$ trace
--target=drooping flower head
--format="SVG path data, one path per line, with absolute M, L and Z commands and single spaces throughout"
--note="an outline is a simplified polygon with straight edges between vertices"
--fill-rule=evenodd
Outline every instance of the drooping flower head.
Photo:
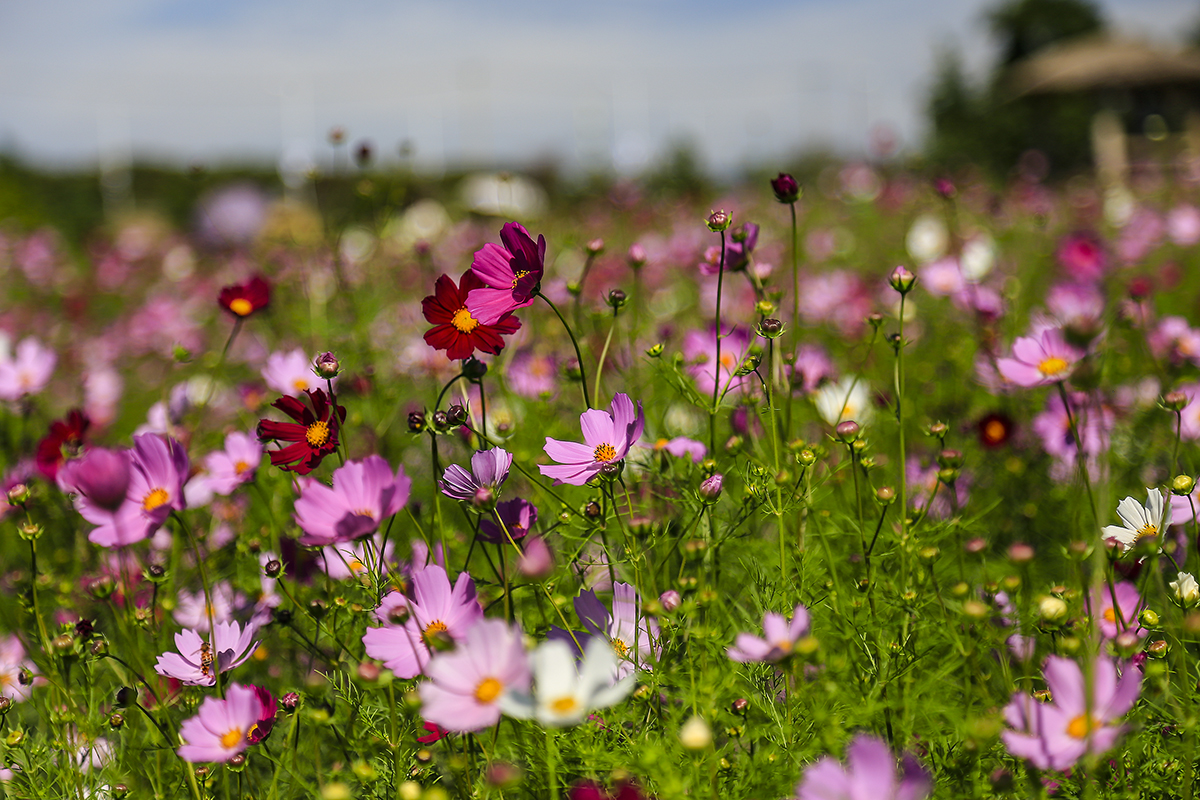
M 543 475 L 554 479 L 555 484 L 583 485 L 598 475 L 605 466 L 623 460 L 631 447 L 641 436 L 645 421 L 640 401 L 636 407 L 625 393 L 617 393 L 611 402 L 609 412 L 591 408 L 580 416 L 584 443 L 566 442 L 546 437 L 544 448 L 546 454 L 559 464 L 538 466 Z
M 1138 668 L 1126 668 L 1119 677 L 1117 663 L 1101 654 L 1093 663 L 1091 702 L 1087 700 L 1087 683 L 1080 667 L 1074 660 L 1050 655 L 1044 665 L 1043 674 L 1052 699 L 1048 702 L 1040 702 L 1032 696 L 1016 692 L 1004 712 L 1006 721 L 1012 729 L 1000 735 L 1011 755 L 1028 760 L 1040 769 L 1063 770 L 1070 768 L 1086 753 L 1101 755 L 1114 746 L 1125 727 L 1112 724 L 1130 710 L 1140 693 L 1142 674 Z
M 184 742 L 177 752 L 182 759 L 191 763 L 204 762 L 225 762 L 263 738 L 259 728 L 273 724 L 276 703 L 269 693 L 257 687 L 233 684 L 228 687 L 224 700 L 211 696 L 204 700 L 195 716 L 185 721 L 180 728 L 180 735 Z
M 1147 490 L 1147 502 L 1143 505 L 1132 497 L 1127 497 L 1118 504 L 1117 513 L 1123 525 L 1108 525 L 1103 528 L 1104 538 L 1117 540 L 1123 552 L 1130 550 L 1143 536 L 1161 536 L 1171 521 L 1171 504 L 1165 504 L 1160 490 L 1156 487 Z
M 425 669 L 430 681 L 421 684 L 422 717 L 447 730 L 461 732 L 477 731 L 497 723 L 501 715 L 501 702 L 506 693 L 514 691 L 528 693 L 532 678 L 530 663 L 524 648 L 522 631 L 497 619 L 479 619 L 470 627 L 454 652 L 435 655 Z
M 481 519 L 479 533 L 480 539 L 493 543 L 507 543 L 510 537 L 513 541 L 520 541 L 526 536 L 537 522 L 538 512 L 537 507 L 520 497 L 495 504 L 495 513 L 503 527 L 492 518 L 486 516 Z
M 66 457 L 75 455 L 83 447 L 83 439 L 90 425 L 90 419 L 81 411 L 76 409 L 69 412 L 64 420 L 56 420 L 50 424 L 48 434 L 39 441 L 36 452 L 36 463 L 38 471 L 48 479 L 54 481 Z
M 493 324 L 483 324 L 467 309 L 467 297 L 472 291 L 484 288 L 484 282 L 470 269 L 461 276 L 458 287 L 446 274 L 439 277 L 435 284 L 435 294 L 422 299 L 422 309 L 425 319 L 435 326 L 424 334 L 425 341 L 437 350 L 445 350 L 447 358 L 453 360 L 466 359 L 477 350 L 497 356 L 506 345 L 501 335 L 511 335 L 521 328 L 521 320 L 507 313 Z
M 398 512 L 408 500 L 412 482 L 400 466 L 394 474 L 384 458 L 373 454 L 361 461 L 350 461 L 333 472 L 331 487 L 317 481 L 308 482 L 295 503 L 295 520 L 304 533 L 299 540 L 302 545 L 321 546 L 354 540 L 377 530 L 382 521 Z
M 808 612 L 803 605 L 796 605 L 790 622 L 780 614 L 768 611 L 764 616 L 763 625 L 764 639 L 749 633 L 739 633 L 735 640 L 735 644 L 726 651 L 729 659 L 742 663 L 761 662 L 774 663 L 789 657 L 794 651 L 796 643 L 808 633 L 810 625 Z
M 254 651 L 258 643 L 253 638 L 256 630 L 252 627 L 244 628 L 237 622 L 216 623 L 213 633 L 206 640 L 195 630 L 187 629 L 175 634 L 175 641 L 178 652 L 167 652 L 158 657 L 155 669 L 158 674 L 178 680 L 186 685 L 207 686 L 215 685 L 217 673 L 227 672 L 245 662 Z
M 239 318 L 244 318 L 267 307 L 270 300 L 270 284 L 260 275 L 255 275 L 248 282 L 223 287 L 218 296 L 218 301 L 222 308 Z
M 540 235 L 535 243 L 526 229 L 517 222 L 504 224 L 500 234 L 503 245 L 489 243 L 475 253 L 471 269 L 484 285 L 468 292 L 466 304 L 471 316 L 483 325 L 495 325 L 509 313 L 532 304 L 543 277 L 546 246 L 545 237 Z
M 996 363 L 1000 373 L 1005 379 L 1018 386 L 1031 387 L 1046 385 L 1062 381 L 1069 377 L 1075 365 L 1085 354 L 1080 349 L 1066 342 L 1061 330 L 1054 328 L 1049 328 L 1034 336 L 1017 338 L 1013 345 L 1011 358 L 999 358 Z
M 910 755 L 902 760 L 900 776 L 896 772 L 896 759 L 883 741 L 870 735 L 859 734 L 847 748 L 847 764 L 843 766 L 827 755 L 808 768 L 797 788 L 797 800 L 906 800 L 922 800 L 930 794 L 933 786 L 930 777 Z
M 506 694 L 501 702 L 504 713 L 517 718 L 533 718 L 546 727 L 562 727 L 578 724 L 593 710 L 611 706 L 623 700 L 634 688 L 634 675 L 613 681 L 618 665 L 617 657 L 603 637 L 594 637 L 587 643 L 583 660 L 577 662 L 572 647 L 562 640 L 548 640 L 539 645 L 532 656 L 535 688 L 532 694 L 515 691 Z
M 471 626 L 483 615 L 482 607 L 476 597 L 474 581 L 468 573 L 461 572 L 452 589 L 445 569 L 436 564 L 413 570 L 409 594 L 392 592 L 385 596 L 375 615 L 386 625 L 378 628 L 368 628 L 363 638 L 367 655 L 381 661 L 399 677 L 407 679 L 421 674 L 430 659 L 429 642 L 442 636 L 454 641 L 462 641 Z
M 477 451 L 471 458 L 472 471 L 468 473 L 465 469 L 455 464 L 448 466 L 444 472 L 439 485 L 443 494 L 455 499 L 470 501 L 492 500 L 496 497 L 511 468 L 512 455 L 501 448 Z
M 330 402 L 324 390 L 305 390 L 312 406 L 311 410 L 294 397 L 286 396 L 275 401 L 272 405 L 293 419 L 295 423 L 283 423 L 265 419 L 260 421 L 257 428 L 258 438 L 262 441 L 275 441 L 292 442 L 289 446 L 269 452 L 272 465 L 304 476 L 319 465 L 322 459 L 336 450 L 338 443 L 338 431 L 345 419 L 346 409 L 338 405 L 332 416 Z

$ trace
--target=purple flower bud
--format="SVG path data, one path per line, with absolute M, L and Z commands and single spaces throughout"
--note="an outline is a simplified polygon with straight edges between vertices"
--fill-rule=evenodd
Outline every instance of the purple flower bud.
M 917 278 L 912 272 L 902 265 L 899 265 L 893 270 L 889 277 L 889 282 L 892 288 L 901 294 L 907 294 L 913 287 Z
M 786 173 L 779 173 L 778 177 L 770 181 L 773 190 L 778 202 L 788 204 L 794 203 L 799 199 L 800 193 L 800 188 L 794 177 Z
M 339 361 L 335 355 L 331 352 L 326 352 L 319 355 L 315 360 L 313 366 L 313 370 L 316 375 L 323 379 L 330 380 L 338 376 L 341 371 L 341 366 Z
M 728 229 L 732 222 L 732 215 L 724 210 L 716 210 L 711 213 L 707 220 L 707 225 L 710 231 L 715 232 L 722 232 Z
M 681 604 L 682 600 L 678 591 L 674 590 L 667 590 L 660 595 L 659 600 L 665 610 L 671 612 L 677 609 Z
M 300 696 L 295 692 L 288 692 L 279 698 L 279 705 L 286 711 L 291 712 L 296 710 L 300 703 Z
M 940 177 L 934 180 L 934 188 L 941 197 L 945 199 L 952 199 L 956 196 L 957 192 L 955 185 L 948 178 Z
M 603 239 L 599 238 L 595 238 L 587 242 L 585 246 L 585 251 L 590 255 L 596 255 L 603 251 L 605 244 Z
M 857 422 L 853 420 L 846 420 L 839 423 L 836 428 L 836 433 L 839 439 L 843 442 L 851 442 L 855 440 L 860 432 L 861 428 Z
M 63 486 L 86 497 L 88 501 L 100 508 L 114 512 L 125 501 L 130 479 L 130 459 L 127 451 L 115 451 L 102 448 L 95 448 L 85 452 L 81 458 L 69 461 L 63 466 L 60 477 Z
M 699 493 L 702 500 L 711 503 L 719 499 L 721 495 L 723 487 L 723 474 L 717 473 L 705 479 L 700 485 Z
M 540 579 L 549 575 L 554 570 L 554 560 L 551 552 L 543 539 L 536 536 L 527 536 L 523 543 L 523 552 L 517 564 L 518 570 L 525 576 L 536 579 Z

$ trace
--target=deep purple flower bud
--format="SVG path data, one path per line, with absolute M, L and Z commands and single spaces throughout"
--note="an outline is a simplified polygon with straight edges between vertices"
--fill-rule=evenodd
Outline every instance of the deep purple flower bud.
M 81 458 L 68 461 L 62 468 L 60 479 L 67 488 L 86 497 L 88 501 L 105 510 L 114 511 L 125 501 L 130 478 L 130 457 L 126 451 L 116 451 L 103 448 L 95 448 L 85 452 Z
M 716 502 L 722 494 L 723 486 L 723 474 L 716 473 L 702 481 L 699 488 L 699 492 L 701 499 L 708 503 Z
M 476 382 L 482 379 L 487 373 L 488 369 L 488 365 L 473 356 L 471 356 L 464 360 L 462 370 L 464 375 L 468 380 Z
M 370 165 L 373 158 L 373 144 L 368 140 L 363 140 L 358 143 L 355 152 L 355 158 L 359 167 L 364 168 Z
M 898 265 L 892 272 L 889 277 L 889 283 L 893 289 L 903 295 L 911 291 L 916 280 L 916 276 L 903 265 Z
M 681 605 L 682 599 L 678 591 L 672 589 L 664 592 L 660 595 L 659 600 L 665 610 L 671 612 L 677 609 Z
M 300 696 L 295 692 L 288 692 L 279 698 L 279 704 L 286 712 L 294 712 L 300 703 Z
M 522 556 L 518 560 L 517 567 L 519 572 L 527 577 L 538 579 L 548 576 L 554 570 L 554 560 L 551 552 L 543 539 L 536 536 L 529 536 L 524 539 Z
M 282 573 L 282 565 L 280 561 L 275 559 L 271 559 L 264 566 L 264 574 L 269 578 L 276 578 Z
M 710 231 L 715 232 L 722 232 L 728 229 L 732 222 L 732 215 L 724 210 L 716 210 L 711 213 L 707 220 L 707 225 Z
M 447 409 L 446 416 L 447 424 L 452 427 L 457 427 L 466 423 L 467 419 L 467 413 L 464 407 L 460 404 L 454 404 Z
M 626 304 L 627 297 L 624 291 L 619 289 L 612 289 L 609 294 L 607 301 L 609 306 L 616 310 Z
M 788 204 L 794 203 L 799 199 L 800 193 L 800 188 L 794 177 L 786 173 L 779 173 L 778 177 L 770 181 L 773 191 L 778 202 Z
M 781 335 L 783 331 L 783 324 L 779 319 L 773 318 L 767 318 L 762 321 L 758 327 L 758 334 L 764 338 L 773 339 Z
M 313 370 L 316 375 L 323 379 L 330 380 L 338 376 L 341 371 L 341 366 L 339 361 L 335 355 L 331 352 L 326 352 L 318 355 L 313 364 Z
M 647 261 L 647 254 L 644 248 L 641 244 L 636 243 L 630 246 L 627 255 L 627 259 L 631 267 L 637 269 L 645 265 Z

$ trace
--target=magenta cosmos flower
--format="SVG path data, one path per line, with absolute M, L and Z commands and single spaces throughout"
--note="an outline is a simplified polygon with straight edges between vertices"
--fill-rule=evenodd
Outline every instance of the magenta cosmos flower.
M 89 534 L 89 540 L 98 545 L 109 547 L 125 546 L 147 538 L 160 528 L 172 511 L 181 510 L 186 507 L 183 485 L 188 476 L 189 463 L 186 451 L 178 442 L 151 433 L 134 437 L 134 447 L 130 454 L 129 480 L 124 501 L 114 510 L 105 509 L 83 493 L 76 500 L 76 507 L 84 519 L 99 526 Z
M 1024 387 L 1033 387 L 1059 382 L 1069 377 L 1075 363 L 1083 357 L 1083 351 L 1067 343 L 1059 329 L 1049 328 L 1034 336 L 1018 338 L 1013 345 L 1011 358 L 997 358 L 997 367 L 1003 378 L 1016 385 Z
M 368 629 L 362 639 L 368 656 L 382 662 L 400 678 L 413 678 L 422 673 L 431 658 L 427 642 L 437 636 L 443 635 L 456 642 L 465 639 L 467 631 L 483 615 L 482 607 L 476 597 L 474 581 L 467 572 L 461 573 L 452 589 L 445 569 L 436 564 L 413 571 L 408 595 L 392 592 L 385 596 L 375 614 L 386 626 Z
M 516 498 L 497 503 L 493 513 L 499 518 L 497 522 L 485 516 L 480 520 L 479 537 L 483 540 L 491 543 L 504 544 L 511 538 L 514 542 L 523 539 L 537 522 L 538 512 L 537 507 L 522 498 Z
M 224 699 L 209 697 L 204 700 L 196 715 L 181 725 L 180 734 L 185 744 L 176 751 L 182 759 L 189 762 L 225 762 L 265 738 L 264 730 L 268 731 L 273 724 L 277 706 L 269 692 L 259 687 L 231 684 Z
M 316 481 L 308 483 L 295 503 L 295 520 L 304 533 L 298 541 L 304 545 L 321 546 L 354 540 L 375 531 L 383 520 L 393 515 L 403 507 L 409 496 L 411 481 L 401 467 L 393 474 L 387 462 L 379 455 L 371 455 L 361 461 L 350 461 L 332 473 L 332 487 Z
M 513 455 L 500 448 L 477 451 L 471 458 L 471 473 L 457 465 L 450 465 L 444 472 L 439 485 L 443 494 L 455 499 L 468 501 L 477 500 L 481 501 L 494 499 L 507 476 L 511 467 Z
M 158 674 L 179 680 L 186 685 L 211 686 L 215 684 L 217 672 L 226 672 L 245 662 L 256 649 L 258 642 L 253 640 L 255 630 L 252 626 L 244 629 L 236 622 L 216 623 L 214 634 L 207 639 L 202 638 L 195 630 L 188 629 L 175 634 L 175 641 L 178 651 L 165 653 L 158 657 L 155 669 Z
M 546 437 L 544 448 L 546 454 L 559 464 L 538 466 L 543 475 L 554 479 L 555 484 L 583 485 L 598 475 L 607 464 L 618 462 L 625 458 L 630 448 L 641 436 L 645 421 L 640 401 L 636 407 L 625 393 L 616 393 L 607 412 L 596 409 L 585 411 L 580 418 L 584 443 L 566 442 Z
M 1028 695 L 1016 693 L 1004 711 L 1007 723 L 1014 729 L 1000 734 L 1011 755 L 1029 760 L 1035 767 L 1060 771 L 1071 767 L 1086 753 L 1103 754 L 1114 746 L 1125 727 L 1110 724 L 1129 711 L 1140 694 L 1142 672 L 1130 667 L 1119 677 L 1115 661 L 1099 655 L 1093 665 L 1091 704 L 1087 703 L 1085 678 L 1079 665 L 1071 659 L 1049 655 L 1042 670 L 1052 701 L 1043 703 Z
M 768 611 L 764 616 L 763 628 L 765 639 L 749 633 L 739 633 L 735 640 L 735 645 L 726 651 L 730 659 L 741 663 L 762 662 L 775 663 L 791 655 L 798 640 L 808 633 L 810 622 L 808 612 L 803 605 L 797 605 L 790 622 L 780 614 Z
M 540 235 L 535 243 L 526 229 L 517 222 L 504 224 L 500 234 L 503 245 L 489 243 L 475 253 L 471 269 L 485 286 L 469 291 L 466 303 L 467 310 L 481 325 L 495 325 L 506 314 L 532 304 L 543 276 L 546 245 L 544 236 Z
M 866 734 L 859 734 L 847 749 L 847 763 L 844 767 L 831 757 L 824 757 L 808 768 L 797 788 L 797 800 L 906 800 L 921 800 L 929 795 L 932 789 L 931 778 L 910 755 L 904 757 L 900 776 L 896 772 L 896 759 L 883 741 Z
M 496 619 L 479 619 L 466 633 L 462 641 L 453 653 L 436 655 L 425 669 L 430 682 L 420 684 L 421 716 L 447 730 L 459 732 L 477 731 L 495 725 L 501 717 L 501 699 L 510 691 L 528 693 L 532 680 L 531 666 L 524 648 L 522 631 Z

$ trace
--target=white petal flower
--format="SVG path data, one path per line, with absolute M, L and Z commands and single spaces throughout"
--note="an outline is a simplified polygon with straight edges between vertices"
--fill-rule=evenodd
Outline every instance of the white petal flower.
M 840 381 L 824 384 L 813 396 L 819 415 L 832 427 L 844 420 L 853 420 L 864 426 L 869 423 L 873 415 L 873 410 L 871 406 L 869 389 L 865 382 L 848 376 Z
M 1118 504 L 1117 513 L 1124 525 L 1108 525 L 1103 528 L 1104 539 L 1114 539 L 1121 545 L 1123 553 L 1133 547 L 1139 539 L 1145 536 L 1159 536 L 1170 525 L 1171 509 L 1169 504 L 1164 504 L 1163 496 L 1158 488 L 1150 488 L 1144 506 L 1132 497 L 1127 497 Z
M 634 688 L 634 675 L 613 682 L 613 676 L 618 664 L 617 655 L 602 637 L 593 637 L 588 642 L 584 657 L 577 667 L 571 647 L 565 642 L 558 640 L 546 641 L 539 646 L 532 656 L 536 688 L 532 695 L 510 692 L 501 699 L 501 708 L 507 715 L 519 718 L 534 718 L 544 726 L 563 727 L 580 723 L 590 711 L 610 706 L 624 699 Z
M 1176 580 L 1169 583 L 1172 594 L 1182 607 L 1191 608 L 1200 603 L 1200 585 L 1190 573 L 1180 572 Z

